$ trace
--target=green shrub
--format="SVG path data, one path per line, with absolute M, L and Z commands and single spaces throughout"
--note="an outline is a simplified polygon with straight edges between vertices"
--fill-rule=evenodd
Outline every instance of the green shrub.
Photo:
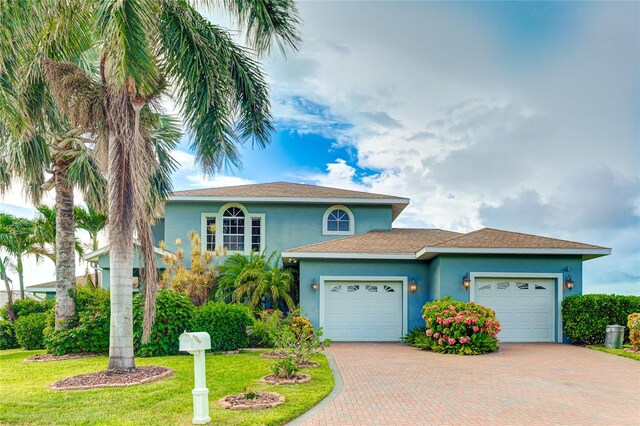
M 603 344 L 605 337 L 607 325 L 619 324 L 623 325 L 627 323 L 627 319 L 630 314 L 640 311 L 640 296 L 630 296 L 595 294 L 575 295 L 565 298 L 562 303 L 562 311 L 564 331 L 572 344 L 584 345 Z M 628 342 L 629 336 L 628 330 L 625 330 L 625 341 Z
M 17 340 L 15 336 L 14 328 L 14 324 L 9 321 L 5 320 L 0 320 L 0 350 L 19 348 Z
M 416 343 L 416 341 L 420 339 L 424 336 L 426 336 L 426 327 L 424 326 L 416 326 L 408 333 L 403 337 L 403 342 L 412 346 Z
M 628 321 L 627 326 L 629 329 L 629 336 L 631 344 L 636 348 L 640 350 L 640 312 L 638 313 L 634 313 L 628 316 Z
M 192 329 L 194 307 L 189 297 L 182 293 L 170 290 L 159 290 L 156 299 L 156 314 L 149 344 L 141 345 L 144 296 L 139 294 L 134 297 L 133 304 L 134 338 L 134 345 L 137 355 L 144 356 L 157 356 L 178 354 L 179 350 L 178 338 L 183 331 Z
M 279 310 L 265 310 L 259 312 L 248 330 L 248 347 L 272 348 L 276 345 L 273 338 L 283 321 L 283 313 Z
M 448 297 L 425 304 L 423 308 L 423 318 L 426 324 L 425 338 L 415 338 L 414 344 L 418 347 L 436 352 L 466 355 L 473 355 L 487 353 L 498 349 L 498 341 L 496 337 L 500 330 L 500 323 L 496 320 L 494 311 L 473 302 L 469 303 L 455 301 Z
M 32 299 L 18 299 L 13 302 L 12 309 L 17 318 L 35 313 L 44 313 L 54 308 L 55 306 L 55 299 L 46 299 L 39 301 Z M 0 317 L 5 320 L 9 320 L 6 307 L 0 308 Z
M 306 318 L 298 315 L 298 311 L 294 311 L 291 315 L 287 316 L 273 338 L 278 352 L 283 354 L 297 364 L 307 364 L 315 353 L 323 350 L 331 344 L 331 339 L 322 340 L 322 328 L 315 330 L 310 321 Z
M 15 335 L 19 344 L 22 348 L 27 350 L 40 349 L 44 348 L 44 341 L 43 332 L 45 328 L 47 313 L 34 313 L 24 316 L 19 317 L 14 324 Z
M 49 318 L 48 326 L 45 330 L 45 344 L 49 353 L 56 355 L 87 352 L 100 353 L 107 352 L 109 347 L 110 317 L 110 296 L 109 292 L 100 288 L 79 287 L 75 296 L 76 310 L 70 328 L 63 330 L 54 330 L 54 317 Z
M 248 345 L 248 339 L 247 328 L 253 324 L 253 317 L 249 308 L 243 305 L 230 304 L 210 302 L 195 309 L 193 330 L 208 332 L 211 337 L 211 351 L 229 351 L 247 347 Z
M 289 379 L 293 378 L 299 370 L 298 365 L 294 362 L 292 358 L 286 358 L 276 361 L 272 366 L 272 372 L 280 378 Z

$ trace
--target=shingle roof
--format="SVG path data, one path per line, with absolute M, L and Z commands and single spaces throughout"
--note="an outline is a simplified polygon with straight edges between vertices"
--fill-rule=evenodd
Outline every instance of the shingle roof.
M 286 252 L 333 253 L 406 253 L 414 254 L 425 246 L 431 246 L 464 234 L 438 229 L 421 229 L 397 228 L 389 230 L 377 230 L 354 236 L 346 237 L 309 245 L 289 250 Z
M 571 241 L 515 232 L 501 230 L 490 228 L 483 228 L 434 245 L 438 247 L 479 248 L 556 248 L 579 249 L 605 249 L 605 247 L 598 246 Z
M 429 258 L 443 252 L 451 252 L 464 253 L 467 248 L 470 253 L 477 253 L 479 249 L 487 249 L 494 253 L 500 253 L 502 248 L 507 253 L 520 253 L 522 249 L 530 249 L 538 253 L 542 250 L 564 250 L 568 253 L 575 253 L 571 250 L 583 250 L 582 254 L 590 258 L 608 254 L 609 248 L 565 240 L 489 228 L 484 228 L 465 234 L 438 229 L 394 229 L 385 231 L 377 230 L 362 234 L 304 246 L 285 251 L 283 255 L 295 257 L 297 253 L 309 253 L 308 257 L 312 257 L 316 254 L 346 253 L 361 254 L 406 254 L 417 255 L 420 251 L 420 258 Z
M 283 182 L 266 183 L 242 185 L 211 188 L 176 191 L 171 194 L 174 197 L 261 197 L 284 198 L 318 198 L 337 199 L 341 198 L 350 199 L 408 200 L 401 197 L 357 191 L 313 185 Z

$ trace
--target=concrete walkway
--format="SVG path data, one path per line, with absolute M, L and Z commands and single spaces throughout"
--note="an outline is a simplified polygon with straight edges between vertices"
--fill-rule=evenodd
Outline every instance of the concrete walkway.
M 583 348 L 560 344 L 503 344 L 499 352 L 482 356 L 466 357 L 425 352 L 394 343 L 335 343 L 329 350 L 340 372 L 343 384 L 342 392 L 319 406 L 295 423 L 307 425 L 424 425 L 428 424 L 479 425 L 605 424 L 609 425 L 640 424 L 640 362 Z

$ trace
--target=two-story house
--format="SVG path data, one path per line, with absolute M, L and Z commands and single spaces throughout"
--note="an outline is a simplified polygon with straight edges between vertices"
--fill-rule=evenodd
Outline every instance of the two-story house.
M 164 240 L 168 251 L 175 250 L 174 242 L 178 237 L 184 241 L 190 230 L 200 231 L 203 249 L 212 250 L 221 246 L 230 252 L 279 251 L 285 266 L 298 269 L 300 306 L 315 326 L 322 326 L 326 337 L 339 341 L 396 341 L 411 328 L 422 324 L 421 309 L 425 302 L 449 295 L 458 300 L 475 302 L 493 308 L 502 324 L 501 341 L 550 342 L 562 341 L 561 301 L 565 296 L 582 292 L 582 261 L 611 254 L 611 249 L 587 244 L 487 228 L 467 233 L 460 233 L 438 229 L 415 229 L 393 228 L 392 224 L 410 202 L 408 198 L 309 185 L 279 182 L 272 183 L 177 191 L 166 201 L 163 218 L 154 229 L 155 241 Z M 108 288 L 108 247 L 90 254 L 86 258 L 98 261 Z

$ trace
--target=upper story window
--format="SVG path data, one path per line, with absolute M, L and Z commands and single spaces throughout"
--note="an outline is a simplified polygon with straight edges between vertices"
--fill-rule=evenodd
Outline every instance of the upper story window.
M 216 213 L 202 213 L 201 218 L 202 250 L 215 251 L 217 247 L 224 249 L 228 252 L 238 252 L 248 254 L 252 251 L 264 251 L 264 222 L 265 215 L 261 213 L 259 214 L 250 213 L 244 206 L 236 203 L 230 203 L 225 205 Z
M 243 211 L 237 207 L 231 207 L 225 211 L 223 215 L 223 247 L 230 251 L 244 251 L 245 243 L 244 245 L 245 233 L 245 216 Z
M 346 206 L 333 206 L 326 210 L 323 219 L 323 235 L 353 235 L 355 227 L 354 217 L 351 211 Z

